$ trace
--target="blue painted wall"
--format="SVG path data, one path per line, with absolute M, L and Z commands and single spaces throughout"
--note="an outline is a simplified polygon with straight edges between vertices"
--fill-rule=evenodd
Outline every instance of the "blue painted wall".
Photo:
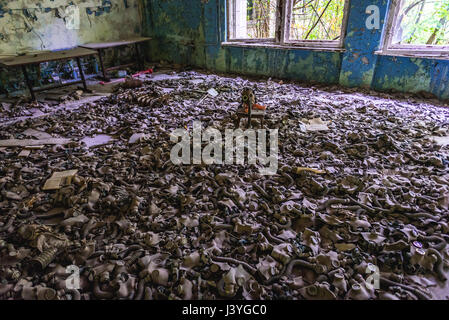
M 189 1 L 161 0 L 151 1 L 145 0 L 146 24 L 144 28 L 149 36 L 153 37 L 149 50 L 150 58 L 154 60 L 163 60 L 180 64 L 192 65 L 218 71 L 255 75 L 265 75 L 290 79 L 330 83 L 338 83 L 339 79 L 342 59 L 342 54 L 334 52 L 316 52 L 305 50 L 294 50 L 263 48 L 222 47 L 220 43 L 226 39 L 226 13 L 224 0 L 197 0 Z
M 404 92 L 416 92 L 423 91 L 432 93 L 441 99 L 449 99 L 449 61 L 400 57 L 380 56 L 373 54 L 379 49 L 390 0 L 351 0 L 350 9 L 345 41 L 345 52 L 319 52 L 307 50 L 239 47 L 229 47 L 221 46 L 221 42 L 226 40 L 226 0 L 145 0 L 145 32 L 154 39 L 148 49 L 151 60 L 163 60 L 179 64 L 191 65 L 218 71 L 276 77 L 304 81 L 337 84 L 354 87 L 367 87 L 379 90 L 393 89 Z M 368 15 L 364 12 L 369 5 L 376 5 L 380 8 L 381 30 L 367 30 L 365 24 Z

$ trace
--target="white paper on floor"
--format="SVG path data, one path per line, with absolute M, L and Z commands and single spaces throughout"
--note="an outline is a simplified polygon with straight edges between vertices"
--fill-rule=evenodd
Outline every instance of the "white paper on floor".
M 329 130 L 328 126 L 327 125 L 331 122 L 329 121 L 323 121 L 321 118 L 305 119 L 304 118 L 301 120 L 303 124 L 300 124 L 301 129 L 304 131 L 325 131 Z

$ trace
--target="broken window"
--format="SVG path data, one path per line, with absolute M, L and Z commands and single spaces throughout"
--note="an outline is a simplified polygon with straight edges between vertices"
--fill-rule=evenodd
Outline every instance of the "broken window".
M 449 45 L 449 0 L 438 1 L 426 0 L 403 0 L 400 5 L 398 18 L 397 18 L 393 34 L 392 44 L 432 45 Z
M 230 0 L 231 13 L 230 20 L 232 21 L 232 25 L 230 29 L 230 39 L 274 39 L 275 37 L 276 14 L 278 1 L 276 0 Z
M 449 55 L 449 0 L 400 0 L 392 4 L 388 18 L 387 26 L 387 30 L 383 47 L 383 53 L 403 53 L 407 55 L 440 56 L 445 55 Z
M 293 0 L 292 3 L 289 40 L 329 40 L 333 41 L 338 40 L 341 36 L 344 14 L 345 0 Z
M 342 47 L 349 0 L 228 0 L 229 35 L 228 39 L 232 41 L 255 42 L 273 42 L 277 44 L 329 47 Z

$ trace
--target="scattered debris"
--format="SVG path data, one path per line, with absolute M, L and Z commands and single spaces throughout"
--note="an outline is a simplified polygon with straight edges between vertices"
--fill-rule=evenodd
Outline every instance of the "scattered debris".
M 0 102 L 0 123 L 4 121 L 9 120 L 20 117 L 27 116 L 31 116 L 36 113 L 44 113 L 50 110 L 52 108 L 46 103 L 34 101 L 29 103 L 24 103 L 23 99 L 19 99 L 14 103 L 10 103 Z
M 202 97 L 197 103 L 196 106 L 200 106 L 209 96 L 213 98 L 215 98 L 220 94 L 213 88 L 207 90 L 207 94 Z
M 27 149 L 25 149 L 21 151 L 18 155 L 18 157 L 27 157 L 31 154 L 31 150 Z
M 60 189 L 61 187 L 69 185 L 72 183 L 72 180 L 76 174 L 77 174 L 78 170 L 66 170 L 68 171 L 58 172 L 54 172 L 50 178 L 45 182 L 45 184 L 42 189 L 43 191 L 54 190 Z
M 302 123 L 300 123 L 300 129 L 301 127 L 303 131 L 326 131 L 330 129 L 328 127 L 329 121 L 324 121 L 320 118 L 314 118 L 310 120 L 306 119 L 302 119 Z
M 74 91 L 66 95 L 61 96 L 57 99 L 61 103 L 66 103 L 66 102 L 79 100 L 82 98 L 84 91 L 82 90 L 74 90 Z
M 297 167 L 296 169 L 296 173 L 299 174 L 303 172 L 312 172 L 318 174 L 326 174 L 326 171 L 321 170 L 312 168 L 302 167 Z
M 68 144 L 72 141 L 70 139 L 60 138 L 50 138 L 46 139 L 39 140 L 27 139 L 16 139 L 0 140 L 0 147 L 26 147 L 30 146 L 51 145 L 63 145 Z
M 136 79 L 132 77 L 127 77 L 124 82 L 118 85 L 120 87 L 125 89 L 129 89 L 138 88 L 142 86 L 143 85 L 143 81 L 139 79 Z
M 176 78 L 145 82 L 137 89 L 119 89 L 112 95 L 69 112 L 62 110 L 38 119 L 34 118 L 0 128 L 0 186 L 0 279 L 0 299 L 286 299 L 438 299 L 433 287 L 447 285 L 445 268 L 448 261 L 449 160 L 447 146 L 439 145 L 429 136 L 447 136 L 448 110 L 428 103 L 381 93 L 361 94 L 354 89 L 306 87 L 293 84 L 262 80 L 248 84 L 246 79 L 182 72 Z M 204 127 L 214 127 L 221 131 L 234 128 L 235 115 L 242 89 L 246 84 L 257 88 L 257 97 L 263 105 L 272 106 L 265 127 L 279 130 L 279 170 L 275 176 L 262 176 L 254 165 L 174 165 L 170 160 L 170 134 L 174 129 L 190 127 L 194 120 L 201 120 Z M 80 266 L 80 289 L 66 288 L 67 266 Z M 379 269 L 381 289 L 368 289 L 365 280 L 376 265 Z M 29 128 L 68 139 L 37 137 L 33 130 L 27 133 L 40 140 L 18 139 Z M 221 94 L 197 108 L 197 103 L 211 87 Z M 14 146 L 34 150 L 27 158 L 18 158 Z M 138 96 L 151 96 L 151 105 L 138 103 Z M 42 178 L 54 173 L 41 189 Z
M 146 137 L 147 139 L 147 135 L 143 133 L 135 133 L 129 138 L 128 143 L 131 144 L 135 144 L 135 143 L 143 141 Z
M 443 147 L 449 145 L 449 136 L 441 136 L 443 137 L 437 136 L 432 136 L 432 139 L 439 145 Z
M 37 139 L 45 140 L 46 139 L 52 139 L 53 137 L 53 136 L 45 132 L 29 128 L 23 132 L 24 135 L 31 136 Z
M 99 134 L 101 135 L 96 135 L 92 137 L 86 137 L 81 140 L 82 143 L 85 143 L 87 148 L 91 148 L 101 146 L 106 145 L 112 142 L 113 140 L 113 138 L 109 135 L 105 135 Z

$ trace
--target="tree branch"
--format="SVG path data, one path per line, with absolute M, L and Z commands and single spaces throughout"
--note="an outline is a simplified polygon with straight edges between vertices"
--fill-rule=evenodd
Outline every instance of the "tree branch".
M 305 38 L 306 41 L 308 37 L 315 27 L 317 26 L 325 12 L 329 6 L 332 1 L 333 0 L 329 0 L 329 1 L 325 7 L 323 11 L 316 22 L 313 26 L 308 32 Z

